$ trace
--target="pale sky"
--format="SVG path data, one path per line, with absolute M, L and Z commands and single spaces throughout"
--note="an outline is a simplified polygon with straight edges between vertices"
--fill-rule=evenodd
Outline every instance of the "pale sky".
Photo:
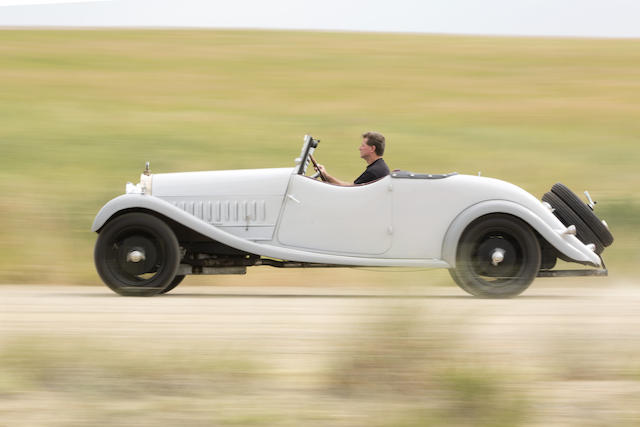
M 96 26 L 250 28 L 402 32 L 469 34 L 567 36 L 598 37 L 640 37 L 640 0 L 318 0 L 180 0 L 111 0 L 93 1 L 71 0 L 65 3 L 53 0 L 0 0 L 0 26 Z

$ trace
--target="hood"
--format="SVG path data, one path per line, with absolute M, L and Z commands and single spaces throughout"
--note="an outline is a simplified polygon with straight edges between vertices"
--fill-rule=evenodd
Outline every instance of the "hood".
M 156 174 L 152 175 L 152 195 L 159 197 L 186 197 L 219 196 L 266 195 L 282 195 L 286 190 L 293 168 L 272 168 L 270 169 L 254 169 L 174 173 Z

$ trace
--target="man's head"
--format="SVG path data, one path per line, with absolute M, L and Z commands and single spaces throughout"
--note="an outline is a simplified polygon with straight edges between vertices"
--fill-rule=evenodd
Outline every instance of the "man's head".
M 383 155 L 385 148 L 385 137 L 381 134 L 377 132 L 367 132 L 361 135 L 363 139 L 359 149 L 361 158 L 366 159 L 373 157 L 380 157 Z

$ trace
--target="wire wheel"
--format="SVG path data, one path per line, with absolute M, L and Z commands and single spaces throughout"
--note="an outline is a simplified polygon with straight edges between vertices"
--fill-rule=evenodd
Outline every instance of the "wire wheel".
M 172 282 L 179 266 L 180 258 L 178 242 L 171 228 L 161 220 L 151 215 L 142 213 L 129 213 L 116 218 L 109 222 L 101 231 L 95 246 L 94 257 L 96 268 L 104 283 L 117 293 L 126 296 L 150 296 L 163 292 Z
M 476 296 L 490 298 L 505 298 L 515 296 L 523 292 L 534 280 L 540 268 L 541 260 L 540 246 L 534 233 L 527 224 L 515 217 L 504 214 L 495 214 L 482 217 L 471 223 L 463 233 L 458 245 L 455 269 L 449 270 L 454 281 L 465 291 Z

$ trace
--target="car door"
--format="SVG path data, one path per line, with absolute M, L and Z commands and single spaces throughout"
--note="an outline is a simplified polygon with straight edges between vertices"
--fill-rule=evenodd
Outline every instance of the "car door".
M 314 251 L 341 254 L 368 255 L 382 255 L 392 246 L 392 231 L 390 176 L 366 185 L 347 187 L 337 186 L 317 181 L 301 175 L 292 175 L 289 185 L 277 231 L 277 238 L 281 245 Z

